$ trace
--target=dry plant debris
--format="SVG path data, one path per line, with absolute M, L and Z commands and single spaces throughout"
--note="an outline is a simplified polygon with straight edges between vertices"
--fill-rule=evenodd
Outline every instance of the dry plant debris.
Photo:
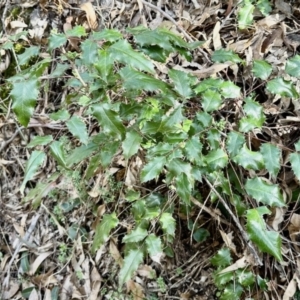
M 295 150 L 294 146 L 299 140 L 299 97 L 291 97 L 300 90 L 298 61 L 291 60 L 298 52 L 300 41 L 299 8 L 296 1 L 274 1 L 267 15 L 253 8 L 253 20 L 250 26 L 239 28 L 238 19 L 241 9 L 237 0 L 177 1 L 152 0 L 119 1 L 8 1 L 0 1 L 1 31 L 0 45 L 7 45 L 11 38 L 27 30 L 29 34 L 16 41 L 12 49 L 1 49 L 0 73 L 1 77 L 0 104 L 0 299 L 218 299 L 238 299 L 236 295 L 221 296 L 215 281 L 231 271 L 244 283 L 244 277 L 251 281 L 253 273 L 261 279 L 261 286 L 257 282 L 254 289 L 245 291 L 241 299 L 300 299 L 299 251 L 300 214 L 299 209 L 299 174 L 295 174 L 288 159 Z M 120 149 L 105 168 L 95 168 L 84 201 L 80 198 L 82 173 L 57 174 L 57 160 L 47 155 L 28 181 L 24 182 L 25 169 L 32 152 L 31 142 L 37 135 L 56 141 L 67 132 L 68 126 L 63 118 L 53 119 L 50 114 L 68 103 L 76 120 L 83 119 L 91 136 L 98 133 L 98 125 L 85 115 L 85 110 L 72 107 L 69 96 L 75 91 L 64 83 L 72 76 L 63 70 L 64 77 L 49 77 L 50 73 L 41 75 L 39 80 L 49 79 L 49 84 L 41 89 L 35 110 L 26 127 L 17 121 L 5 82 L 11 72 L 21 72 L 22 63 L 11 66 L 17 57 L 26 64 L 35 63 L 26 59 L 23 48 L 30 48 L 42 58 L 49 58 L 47 52 L 37 50 L 46 48 L 53 30 L 67 34 L 79 25 L 87 32 L 99 32 L 106 28 L 118 29 L 126 35 L 125 29 L 143 25 L 153 30 L 165 28 L 189 42 L 202 41 L 202 45 L 193 50 L 191 60 L 184 55 L 170 54 L 166 63 L 155 62 L 155 78 L 163 82 L 168 81 L 170 68 L 193 75 L 198 79 L 223 78 L 241 87 L 242 95 L 232 104 L 222 106 L 216 114 L 220 120 L 226 119 L 229 133 L 237 128 L 236 122 L 243 113 L 243 98 L 255 92 L 258 102 L 263 106 L 264 124 L 258 131 L 254 129 L 245 134 L 248 146 L 255 152 L 266 142 L 278 145 L 282 154 L 278 177 L 267 174 L 266 168 L 257 168 L 259 175 L 265 177 L 262 184 L 279 184 L 286 206 L 270 208 L 270 215 L 265 215 L 266 229 L 279 233 L 282 241 L 281 251 L 284 261 L 277 261 L 271 255 L 262 253 L 249 240 L 245 224 L 241 222 L 235 206 L 227 202 L 207 177 L 203 177 L 204 184 L 197 186 L 202 201 L 191 196 L 192 208 L 187 214 L 178 208 L 178 194 L 161 179 L 142 184 L 139 176 L 146 164 L 145 152 L 139 151 L 128 160 Z M 168 204 L 173 206 L 176 225 L 175 238 L 170 251 L 175 255 L 165 256 L 159 253 L 141 261 L 132 277 L 124 282 L 123 290 L 119 288 L 118 277 L 124 263 L 124 245 L 121 241 L 125 234 L 131 232 L 135 221 L 125 200 L 127 188 L 135 188 L 142 196 L 149 195 L 164 195 Z M 265 81 L 253 76 L 252 63 L 256 61 L 255 69 L 258 73 L 262 59 L 269 67 L 273 77 L 293 81 L 293 89 L 286 85 L 286 95 L 273 95 L 272 88 L 265 90 Z M 113 211 L 118 214 L 120 226 L 107 236 L 102 236 L 103 245 L 91 254 L 96 229 L 109 212 L 113 219 Z M 69 36 L 61 52 L 80 52 L 83 39 L 75 34 Z M 244 60 L 243 65 L 237 61 L 215 61 L 212 56 L 223 49 L 230 50 Z M 193 100 L 186 102 L 186 110 L 192 120 L 200 107 L 199 103 Z M 255 171 L 238 167 L 234 170 L 238 179 L 246 173 L 254 177 Z M 296 63 L 295 76 L 284 73 L 287 62 Z M 73 70 L 84 89 L 88 86 L 74 63 Z M 229 263 L 217 274 L 217 261 L 226 257 Z M 200 227 L 203 240 L 197 242 L 193 235 Z M 116 102 L 120 95 L 111 89 L 109 97 Z M 30 193 L 29 187 L 34 188 L 40 184 L 44 186 L 36 193 Z M 252 208 L 257 206 L 253 198 L 245 196 Z M 137 96 L 137 103 L 146 97 L 146 93 Z M 211 143 L 215 143 L 215 132 L 210 132 Z M 56 64 L 52 63 L 49 68 L 54 71 Z M 172 108 L 166 113 L 170 115 L 176 110 Z M 48 145 L 40 150 L 48 152 Z M 234 178 L 234 174 L 225 174 L 229 178 Z M 52 59 L 58 57 L 54 50 Z

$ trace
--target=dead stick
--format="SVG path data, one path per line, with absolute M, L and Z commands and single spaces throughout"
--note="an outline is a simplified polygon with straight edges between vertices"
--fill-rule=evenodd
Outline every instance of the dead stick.
M 238 219 L 231 210 L 230 208 L 224 199 L 218 192 L 215 188 L 206 177 L 203 176 L 204 179 L 209 186 L 218 197 L 221 202 L 227 211 L 230 215 L 241 233 L 244 240 L 246 244 L 247 244 L 255 258 L 258 265 L 262 266 L 263 264 L 252 243 L 249 239 L 247 234 L 244 230 Z

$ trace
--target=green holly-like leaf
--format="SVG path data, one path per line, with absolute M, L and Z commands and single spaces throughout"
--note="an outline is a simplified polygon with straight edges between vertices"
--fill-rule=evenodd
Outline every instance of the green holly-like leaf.
M 194 90 L 197 94 L 202 93 L 205 91 L 209 89 L 216 90 L 220 89 L 222 85 L 224 82 L 225 81 L 219 78 L 210 78 L 202 81 L 198 84 Z
M 132 28 L 134 29 L 128 28 L 130 29 L 126 30 L 133 34 L 135 39 L 137 43 L 143 47 L 145 46 L 156 45 L 165 50 L 169 53 L 173 51 L 174 49 L 168 38 L 163 33 L 158 30 L 150 30 L 144 27 L 139 27 L 137 28 Z
M 259 152 L 251 151 L 251 150 L 247 148 L 246 144 L 244 144 L 244 145 L 238 153 L 232 160 L 247 170 L 260 170 L 264 168 L 264 162 L 262 154 Z
M 254 60 L 252 71 L 254 76 L 263 80 L 265 80 L 270 76 L 272 71 L 272 67 L 270 64 L 263 60 Z
M 91 65 L 98 61 L 98 45 L 94 41 L 90 39 L 86 39 L 81 45 L 82 54 L 81 55 L 83 63 L 87 65 Z
M 279 185 L 271 184 L 266 182 L 261 178 L 257 177 L 252 179 L 247 179 L 247 181 L 245 187 L 247 194 L 254 198 L 257 202 L 262 202 L 262 203 L 267 205 L 279 207 L 283 207 L 287 205 L 284 202 L 283 197 L 278 186 Z
M 237 274 L 238 281 L 242 286 L 247 287 L 251 287 L 255 282 L 255 277 L 252 271 L 248 270 L 240 269 L 236 271 L 236 276 Z
M 135 90 L 155 91 L 159 90 L 163 91 L 167 91 L 168 89 L 168 85 L 164 82 L 153 77 L 143 73 L 135 70 L 129 67 L 124 67 L 120 72 L 120 74 L 124 82 L 123 87 L 124 85 L 124 89 Z
M 141 172 L 141 178 L 142 182 L 145 182 L 153 179 L 157 177 L 161 172 L 166 162 L 166 157 L 155 157 L 149 162 L 145 165 Z
M 300 151 L 300 140 L 299 140 L 294 144 L 296 151 Z
M 146 243 L 147 251 L 149 254 L 152 260 L 157 263 L 160 263 L 160 260 L 163 254 L 162 245 L 161 239 L 153 234 L 148 235 L 148 236 L 145 241 Z
M 231 62 L 238 63 L 242 62 L 242 58 L 241 60 L 238 55 L 233 52 L 232 50 L 220 49 L 215 51 L 214 52 L 212 55 L 212 61 L 215 62 L 223 63 L 224 62 Z
M 267 230 L 265 222 L 262 216 L 265 214 L 270 214 L 271 212 L 265 207 L 259 207 L 256 209 L 251 209 L 247 211 L 247 222 L 246 229 L 250 239 L 259 247 L 260 251 L 268 253 L 274 256 L 278 261 L 282 261 L 281 248 L 281 240 L 280 235 L 276 232 Z
M 119 117 L 119 114 L 114 111 L 110 108 L 109 104 L 105 103 L 100 103 L 102 104 L 96 104 L 91 106 L 92 113 L 94 116 L 98 121 L 103 128 L 104 133 L 108 133 L 118 137 L 119 138 L 124 136 L 125 134 L 125 128 L 121 121 Z
M 58 48 L 62 46 L 67 42 L 67 38 L 65 34 L 56 33 L 52 33 L 50 36 L 49 41 L 49 45 L 48 47 L 50 51 L 51 51 L 56 48 Z
M 180 159 L 175 158 L 170 161 L 167 166 L 168 170 L 175 176 L 177 176 L 181 174 L 181 173 L 185 173 L 185 174 L 189 175 L 191 171 L 191 166 L 189 163 L 185 162 Z
M 98 58 L 94 64 L 95 67 L 99 73 L 101 77 L 101 79 L 107 82 L 109 78 L 109 75 L 112 74 L 114 60 L 111 54 L 106 50 L 98 50 Z
M 98 150 L 99 150 L 99 145 L 96 144 L 92 142 L 90 142 L 86 145 L 81 145 L 80 147 L 76 147 L 74 150 L 69 153 L 67 158 L 66 159 L 66 163 L 68 167 L 71 167 L 73 165 L 83 161 L 84 160 L 92 155 L 92 153 Z
M 228 157 L 226 153 L 222 149 L 218 149 L 216 150 L 210 151 L 208 155 L 205 156 L 205 160 L 210 169 L 214 169 L 219 168 L 223 168 L 227 165 L 228 161 Z
M 104 29 L 104 30 L 96 32 L 92 32 L 94 33 L 91 35 L 91 39 L 95 41 L 96 42 L 102 40 L 104 40 L 112 42 L 122 39 L 123 36 L 122 35 L 118 30 L 112 29 Z
M 69 37 L 83 37 L 87 35 L 86 31 L 84 27 L 80 25 L 78 25 L 74 27 L 73 28 L 66 31 L 66 35 Z
M 300 96 L 299 95 L 291 81 L 284 80 L 284 79 L 280 77 L 281 78 L 276 78 L 272 80 L 267 83 L 267 90 L 271 92 L 272 93 L 277 94 L 284 97 L 298 98 Z
M 252 97 L 248 97 L 245 99 L 245 103 L 243 107 L 246 117 L 244 117 L 240 120 L 239 127 L 240 131 L 244 132 L 248 132 L 253 129 L 258 127 L 259 128 L 262 126 L 265 120 L 265 116 L 263 111 L 263 107 L 258 103 L 251 98 Z
M 127 134 L 126 135 L 125 139 L 122 144 L 123 152 L 125 159 L 128 159 L 135 154 L 136 154 L 139 149 L 142 139 L 140 135 L 135 131 L 129 131 L 125 133 Z
M 263 15 L 266 16 L 272 11 L 272 7 L 270 1 L 268 0 L 258 0 L 256 4 L 256 5 Z
M 135 243 L 144 240 L 147 235 L 148 235 L 148 231 L 145 229 L 139 226 L 133 230 L 123 238 L 123 242 L 126 243 Z
M 56 160 L 59 164 L 65 168 L 67 168 L 66 158 L 65 155 L 63 143 L 59 141 L 54 141 L 50 146 L 50 151 L 52 155 Z
M 291 163 L 292 169 L 298 180 L 300 180 L 300 154 L 298 153 L 292 153 L 289 158 Z
M 92 253 L 94 253 L 108 240 L 111 230 L 115 228 L 119 223 L 119 221 L 116 215 L 116 213 L 111 213 L 113 214 L 106 214 L 104 215 L 102 220 L 97 226 L 95 230 L 95 235 L 91 249 Z
M 61 120 L 59 121 L 65 121 L 69 119 L 70 117 L 70 115 L 68 111 L 64 109 L 60 110 L 57 111 L 57 112 L 50 114 L 50 118 L 55 121 Z
M 242 5 L 238 13 L 238 19 L 239 27 L 240 29 L 244 29 L 248 27 L 252 24 L 253 18 L 253 12 L 255 8 L 253 4 L 252 5 L 251 0 L 244 0 Z
M 226 148 L 231 157 L 233 157 L 237 155 L 240 150 L 242 146 L 245 142 L 245 138 L 241 133 L 233 131 L 232 131 L 227 135 Z
M 13 100 L 12 108 L 16 115 L 18 120 L 22 125 L 26 127 L 28 125 L 30 118 L 34 111 L 34 109 L 39 92 L 39 82 L 37 78 L 33 77 L 29 79 L 13 83 L 13 87 L 10 93 Z
M 240 95 L 240 88 L 233 83 L 233 82 L 230 81 L 226 81 L 221 84 L 220 88 L 222 96 L 226 98 L 238 98 Z
M 136 51 L 134 51 L 129 43 L 125 40 L 121 40 L 113 44 L 109 49 L 110 53 L 111 52 L 115 59 L 121 63 L 128 65 L 141 71 L 145 71 L 150 73 L 154 73 L 154 66 L 152 62 L 140 53 Z
M 37 146 L 46 145 L 53 141 L 53 137 L 50 135 L 46 135 L 48 136 L 36 136 L 27 146 L 27 148 L 31 148 Z
M 46 156 L 46 155 L 44 152 L 40 151 L 33 151 L 26 165 L 24 177 L 23 181 L 20 188 L 21 193 L 23 194 L 25 187 L 27 182 L 33 178 L 38 168 L 40 167 L 44 160 Z
M 39 53 L 40 47 L 38 46 L 30 46 L 29 48 L 25 48 L 27 49 L 21 54 L 17 56 L 20 65 L 24 65 L 24 64 L 28 63 L 31 58 L 38 55 Z
M 227 284 L 224 289 L 219 299 L 222 300 L 240 300 L 244 290 L 242 286 L 236 282 L 232 283 Z
M 188 176 L 186 173 L 181 173 L 180 175 L 176 176 L 176 190 L 178 195 L 183 201 L 186 205 L 190 205 L 190 199 L 192 191 L 192 186 Z
M 74 136 L 79 139 L 80 142 L 84 144 L 87 144 L 88 140 L 88 135 L 87 130 L 85 124 L 81 118 L 77 116 L 72 116 L 71 119 L 66 122 L 66 124 L 69 130 L 72 134 Z
M 202 95 L 202 105 L 205 112 L 210 112 L 216 110 L 221 106 L 222 102 L 221 96 L 219 92 L 217 90 L 213 90 L 209 89 L 210 90 L 206 90 Z
M 266 168 L 272 177 L 273 175 L 274 179 L 277 175 L 280 169 L 280 164 L 281 152 L 279 148 L 269 143 L 265 143 L 261 146 L 260 151 L 262 153 Z
M 132 278 L 134 272 L 136 271 L 143 260 L 143 251 L 139 249 L 135 249 L 137 250 L 131 250 L 129 253 L 124 259 L 123 265 L 120 271 L 119 276 L 119 287 L 122 287 L 124 283 L 125 283 Z
M 232 256 L 231 258 L 230 250 L 227 248 L 221 248 L 216 255 L 214 255 L 210 261 L 213 266 L 218 267 L 226 267 L 230 265 L 232 261 Z
M 187 141 L 184 149 L 186 153 L 187 158 L 192 162 L 194 162 L 201 165 L 202 163 L 202 150 L 203 146 L 199 139 L 199 137 L 195 136 L 194 136 Z
M 165 212 L 163 213 L 162 213 L 160 217 L 159 222 L 161 226 L 161 227 L 165 234 L 170 236 L 173 237 L 175 236 L 176 223 L 175 220 L 170 213 Z
M 285 72 L 290 75 L 294 77 L 300 78 L 300 57 L 299 55 L 295 55 L 295 56 L 289 59 L 286 64 L 285 68 Z
M 191 80 L 191 79 L 187 73 L 179 70 L 174 69 L 170 69 L 168 73 L 169 76 L 173 82 L 175 87 L 175 89 L 178 93 L 180 95 L 184 98 L 187 99 L 191 97 L 192 95 L 192 89 L 190 88 Z

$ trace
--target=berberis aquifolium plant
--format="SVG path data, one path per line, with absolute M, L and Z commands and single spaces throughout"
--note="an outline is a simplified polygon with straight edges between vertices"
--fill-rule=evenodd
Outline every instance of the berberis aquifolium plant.
M 282 190 L 276 180 L 281 167 L 282 153 L 281 148 L 269 142 L 265 142 L 255 149 L 251 146 L 251 133 L 260 131 L 266 118 L 262 106 L 256 99 L 255 94 L 244 95 L 238 85 L 231 81 L 216 77 L 201 79 L 168 63 L 168 57 L 177 55 L 188 61 L 193 59 L 192 53 L 201 43 L 188 43 L 174 33 L 164 29 L 149 30 L 143 27 L 128 29 L 125 35 L 116 30 L 105 30 L 88 35 L 80 25 L 64 34 L 53 32 L 50 37 L 46 56 L 39 47 L 29 46 L 23 53 L 16 56 L 23 71 L 8 78 L 12 108 L 20 124 L 26 127 L 35 111 L 39 95 L 46 89 L 50 80 L 61 80 L 68 93 L 64 100 L 48 111 L 51 120 L 64 126 L 63 134 L 57 137 L 52 135 L 36 136 L 27 146 L 31 153 L 26 166 L 23 183 L 20 188 L 26 202 L 31 202 L 34 208 L 38 208 L 59 177 L 73 181 L 80 203 L 87 203 L 95 189 L 93 184 L 99 172 L 106 172 L 114 161 L 121 158 L 125 161 L 127 169 L 138 157 L 140 163 L 137 174 L 131 182 L 123 182 L 116 193 L 101 198 L 101 192 L 97 192 L 98 206 L 105 201 L 107 205 L 106 210 L 96 222 L 94 239 L 89 251 L 93 254 L 121 229 L 127 228 L 121 237 L 123 261 L 120 265 L 119 288 L 130 279 L 143 261 L 148 257 L 159 264 L 164 256 L 172 256 L 172 245 L 176 232 L 175 211 L 184 211 L 189 219 L 188 211 L 197 204 L 202 205 L 205 199 L 218 206 L 224 219 L 229 220 L 241 235 L 256 263 L 261 264 L 261 253 L 267 253 L 282 262 L 281 239 L 278 233 L 267 227 L 264 216 L 270 214 L 273 208 L 286 206 Z M 235 271 L 221 272 L 233 262 L 229 248 L 223 248 L 210 261 L 217 268 L 214 279 L 220 291 L 220 299 L 239 298 L 241 294 L 255 286 L 265 289 L 265 281 L 245 267 Z M 264 84 L 268 93 L 297 98 L 298 94 L 291 80 L 272 76 L 272 66 L 264 60 L 255 60 L 252 66 L 252 75 Z M 211 58 L 213 63 L 246 64 L 239 56 L 230 50 L 221 49 L 214 52 Z M 30 184 L 36 172 L 48 158 L 55 159 L 57 170 L 34 186 Z M 300 56 L 296 55 L 287 61 L 284 73 L 292 77 L 299 77 Z M 296 143 L 296 151 L 287 158 L 297 178 L 300 179 L 300 144 Z M 154 193 L 146 187 L 157 180 L 174 195 L 169 198 L 160 193 Z M 194 230 L 194 239 L 198 242 L 204 241 L 209 233 L 192 222 L 190 229 Z M 64 47 L 70 36 L 81 40 L 80 51 L 66 51 Z M 124 211 L 129 211 L 132 218 L 130 226 L 124 226 L 123 217 Z M 9 42 L 4 47 L 13 47 L 13 43 Z M 56 192 L 63 193 L 61 186 Z M 210 191 L 205 193 L 204 186 Z

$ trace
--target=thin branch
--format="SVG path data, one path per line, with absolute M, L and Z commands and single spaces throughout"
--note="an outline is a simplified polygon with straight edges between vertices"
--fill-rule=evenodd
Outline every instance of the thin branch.
M 249 239 L 247 234 L 240 223 L 238 219 L 235 215 L 231 210 L 227 203 L 224 199 L 210 182 L 207 178 L 203 176 L 204 179 L 209 186 L 215 194 L 216 194 L 223 205 L 232 218 L 242 235 L 243 238 L 245 242 L 248 246 L 253 254 L 257 264 L 261 266 L 263 265 L 263 264 L 257 252 L 252 243 Z

